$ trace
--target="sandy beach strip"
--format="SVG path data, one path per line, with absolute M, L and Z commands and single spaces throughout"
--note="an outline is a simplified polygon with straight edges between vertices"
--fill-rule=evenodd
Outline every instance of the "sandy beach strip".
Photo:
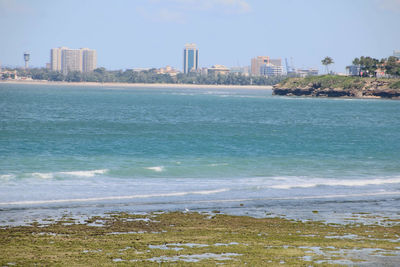
M 38 80 L 7 80 L 3 81 L 0 81 L 0 84 L 16 84 L 39 85 L 44 85 L 67 86 L 74 86 L 97 87 L 110 87 L 133 88 L 150 88 L 158 89 L 163 88 L 186 89 L 241 89 L 264 90 L 271 90 L 272 86 L 245 85 L 215 85 L 193 84 L 176 84 L 154 83 L 115 83 L 81 82 L 58 82 Z

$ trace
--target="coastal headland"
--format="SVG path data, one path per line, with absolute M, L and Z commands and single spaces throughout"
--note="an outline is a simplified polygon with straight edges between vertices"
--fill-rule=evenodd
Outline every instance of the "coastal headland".
M 276 85 L 273 86 L 273 95 L 294 96 L 327 97 L 337 97 L 360 98 L 381 98 L 400 99 L 400 79 L 374 78 L 326 75 L 324 76 L 317 76 L 302 78 L 289 78 Z
M 39 85 L 69 86 L 102 87 L 110 87 L 133 88 L 149 88 L 147 89 L 156 88 L 163 88 L 188 89 L 192 88 L 205 89 L 211 88 L 216 89 L 243 89 L 266 90 L 271 90 L 273 86 L 265 85 L 216 85 L 194 84 L 186 84 L 164 83 L 119 83 L 117 82 L 113 83 L 109 82 L 105 83 L 91 82 L 76 82 L 52 81 L 30 80 L 8 80 L 6 81 L 0 81 L 0 85 L 3 84 L 16 84 Z
M 0 266 L 9 266 L 13 265 L 24 266 L 41 265 L 72 266 L 107 266 L 115 264 L 134 266 L 213 266 L 217 263 L 229 266 L 310 266 L 335 266 L 365 264 L 372 266 L 398 266 L 400 259 L 398 240 L 400 232 L 399 221 L 386 220 L 384 225 L 365 225 L 360 223 L 348 224 L 332 224 L 313 221 L 302 222 L 280 218 L 266 218 L 260 219 L 243 216 L 232 216 L 221 214 L 217 211 L 204 213 L 178 212 L 165 213 L 161 212 L 142 214 L 113 213 L 100 217 L 88 218 L 82 221 L 67 216 L 55 221 L 49 218 L 46 223 L 34 222 L 27 226 L 7 227 L 0 228 Z M 371 217 L 371 214 L 358 214 L 357 216 Z

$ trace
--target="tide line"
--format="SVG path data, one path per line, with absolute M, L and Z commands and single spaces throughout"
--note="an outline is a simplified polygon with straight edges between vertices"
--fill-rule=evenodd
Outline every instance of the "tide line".
M 65 199 L 47 200 L 25 201 L 4 202 L 0 202 L 0 205 L 25 205 L 46 204 L 66 203 L 73 202 L 90 202 L 94 201 L 115 200 L 119 200 L 136 199 L 141 198 L 164 197 L 182 196 L 189 195 L 204 195 L 215 194 L 225 192 L 230 190 L 228 189 L 217 189 L 215 190 L 194 191 L 188 192 L 177 192 L 173 193 L 155 194 L 136 195 L 126 196 L 113 196 L 107 197 L 87 198 Z
M 369 193 L 347 194 L 325 195 L 311 196 L 289 197 L 279 197 L 253 198 L 233 199 L 211 200 L 204 200 L 194 201 L 184 202 L 187 203 L 208 203 L 241 202 L 247 201 L 268 200 L 297 200 L 318 199 L 327 199 L 336 198 L 357 197 L 377 196 L 392 195 L 400 195 L 400 192 L 375 192 L 373 193 Z

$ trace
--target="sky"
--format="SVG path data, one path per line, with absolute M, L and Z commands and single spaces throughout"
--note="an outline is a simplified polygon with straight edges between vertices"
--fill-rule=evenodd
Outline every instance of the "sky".
M 98 51 L 98 66 L 113 70 L 120 69 L 162 67 L 169 65 L 181 70 L 183 66 L 183 48 L 186 43 L 196 43 L 199 50 L 199 66 L 204 67 L 220 64 L 230 67 L 250 65 L 251 58 L 257 56 L 269 56 L 273 58 L 286 58 L 297 67 L 312 67 L 324 70 L 320 60 L 327 56 L 332 57 L 335 63 L 330 69 L 339 72 L 345 72 L 345 66 L 350 64 L 355 57 L 364 56 L 383 58 L 393 55 L 393 50 L 400 50 L 400 0 L 56 0 L 0 0 L 0 65 L 5 66 L 23 66 L 23 52 L 28 51 L 31 55 L 30 66 L 43 67 L 50 61 L 50 48 L 65 46 L 72 48 L 87 47 Z

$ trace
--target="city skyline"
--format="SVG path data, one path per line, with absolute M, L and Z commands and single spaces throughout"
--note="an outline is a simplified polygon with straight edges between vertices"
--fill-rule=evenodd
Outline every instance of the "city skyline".
M 33 67 L 43 67 L 49 62 L 48 53 L 50 48 L 65 45 L 69 47 L 92 47 L 98 51 L 99 57 L 98 65 L 110 69 L 144 68 L 159 67 L 169 65 L 182 70 L 182 44 L 195 42 L 201 51 L 200 67 L 222 64 L 229 66 L 249 66 L 251 58 L 265 54 L 273 58 L 293 58 L 295 68 L 314 67 L 324 71 L 320 60 L 326 56 L 332 57 L 335 62 L 331 69 L 342 73 L 355 57 L 366 56 L 381 58 L 391 56 L 394 50 L 400 50 L 400 36 L 395 34 L 400 23 L 400 0 L 355 0 L 350 3 L 344 0 L 334 1 L 316 1 L 284 0 L 279 2 L 234 0 L 230 1 L 214 0 L 197 1 L 187 0 L 168 0 L 164 1 L 152 0 L 136 2 L 121 1 L 113 4 L 109 1 L 85 1 L 79 10 L 74 9 L 75 1 L 33 1 L 20 0 L 10 1 L 0 0 L 0 24 L 9 26 L 0 28 L 0 34 L 6 38 L 0 45 L 0 61 L 3 66 L 23 66 L 23 52 L 28 50 L 31 55 L 29 65 Z

